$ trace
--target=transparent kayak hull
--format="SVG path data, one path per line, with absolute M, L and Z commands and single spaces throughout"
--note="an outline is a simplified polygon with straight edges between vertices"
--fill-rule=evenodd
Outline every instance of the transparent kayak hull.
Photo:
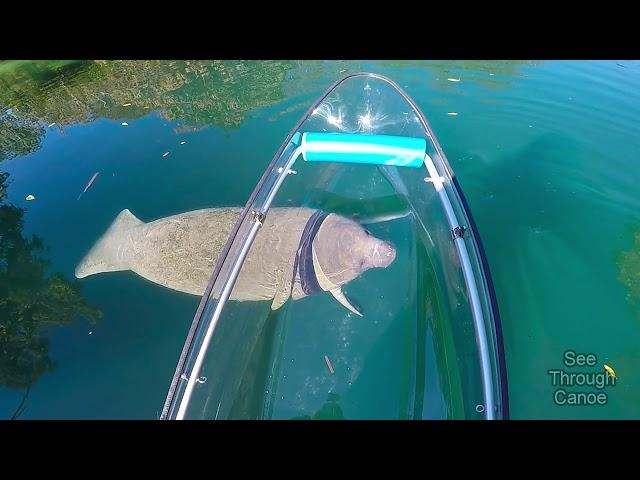
M 369 419 L 508 419 L 507 383 L 498 308 L 480 238 L 458 183 L 429 124 L 416 105 L 395 83 L 382 76 L 365 73 L 346 76 L 327 90 L 292 129 L 261 178 L 240 215 L 215 268 L 189 331 L 162 413 L 162 419 Z

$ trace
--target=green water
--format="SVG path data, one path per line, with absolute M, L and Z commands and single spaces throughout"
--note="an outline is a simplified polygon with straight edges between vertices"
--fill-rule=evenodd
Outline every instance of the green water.
M 640 198 L 635 188 L 639 180 L 640 63 L 625 61 L 300 62 L 296 61 L 221 62 L 0 62 L 0 239 L 0 417 L 10 418 L 19 407 L 19 418 L 155 418 L 158 414 L 199 299 L 151 284 L 129 271 L 75 280 L 73 271 L 80 258 L 124 207 L 145 221 L 199 208 L 243 204 L 285 135 L 319 94 L 344 73 L 366 70 L 388 75 L 408 92 L 428 117 L 462 186 L 483 239 L 496 290 L 503 325 L 512 418 L 637 418 L 640 413 L 640 246 Z M 375 380 L 407 361 L 402 322 L 395 322 L 370 348 L 353 394 L 377 398 L 357 416 L 407 418 L 406 378 L 380 389 Z M 602 406 L 558 406 L 548 369 L 586 372 L 601 371 L 603 362 L 613 367 L 619 377 L 615 386 L 605 388 L 607 403 Z M 314 411 L 300 411 L 272 403 L 273 414 L 285 417 L 350 417 L 350 406 L 358 402 L 337 392 L 325 397 Z M 596 367 L 563 367 L 565 350 L 596 354 Z M 315 336 L 339 334 L 362 346 L 363 339 L 348 329 L 331 331 L 309 324 L 303 328 Z M 425 417 L 438 417 L 443 407 L 439 393 L 427 389 Z M 428 342 L 421 347 L 432 377 L 432 348 Z M 101 173 L 78 201 L 78 196 L 95 171 Z M 567 387 L 568 391 L 598 392 L 592 387 Z M 324 373 L 322 362 L 308 366 Z

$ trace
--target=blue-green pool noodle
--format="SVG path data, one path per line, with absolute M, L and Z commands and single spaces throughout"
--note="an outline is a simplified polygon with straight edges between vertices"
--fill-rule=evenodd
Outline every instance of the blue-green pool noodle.
M 386 165 L 419 168 L 423 165 L 427 145 L 426 138 L 382 135 L 312 132 L 305 132 L 302 136 L 302 154 L 305 161 L 312 162 L 329 162 Z

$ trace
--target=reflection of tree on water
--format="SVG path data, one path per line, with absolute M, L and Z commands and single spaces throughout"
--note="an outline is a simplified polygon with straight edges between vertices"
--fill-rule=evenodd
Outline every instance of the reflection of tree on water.
M 180 120 L 190 127 L 199 128 L 212 125 L 228 128 L 238 128 L 250 110 L 277 102 L 284 96 L 281 86 L 293 62 L 281 61 L 97 61 L 93 62 L 73 62 L 52 66 L 51 62 L 34 62 L 0 70 L 0 160 L 37 150 L 45 126 L 54 123 L 60 126 L 90 122 L 98 118 L 121 119 L 137 119 L 156 109 L 167 120 Z
M 37 151 L 40 147 L 41 141 L 44 135 L 44 127 L 38 123 L 27 118 L 23 118 L 16 116 L 11 113 L 4 113 L 0 112 L 0 160 L 6 159 L 29 154 Z
M 6 202 L 7 173 L 0 173 L 0 387 L 29 390 L 30 386 L 43 374 L 54 367 L 54 362 L 49 356 L 48 341 L 44 331 L 44 327 L 70 324 L 81 317 L 94 321 L 99 317 L 101 312 L 86 302 L 82 296 L 79 283 L 65 279 L 60 273 L 46 276 L 49 263 L 40 256 L 44 246 L 42 240 L 36 236 L 29 239 L 22 234 L 25 210 Z M 18 410 L 24 408 L 24 400 Z

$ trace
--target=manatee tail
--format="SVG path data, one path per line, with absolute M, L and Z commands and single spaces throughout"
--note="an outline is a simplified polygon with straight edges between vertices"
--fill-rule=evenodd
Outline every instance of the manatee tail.
M 126 208 L 118 214 L 104 234 L 97 240 L 91 249 L 81 261 L 75 269 L 75 277 L 82 278 L 92 275 L 105 272 L 126 270 L 129 268 L 123 258 L 123 242 L 127 238 L 126 231 L 143 223 Z

